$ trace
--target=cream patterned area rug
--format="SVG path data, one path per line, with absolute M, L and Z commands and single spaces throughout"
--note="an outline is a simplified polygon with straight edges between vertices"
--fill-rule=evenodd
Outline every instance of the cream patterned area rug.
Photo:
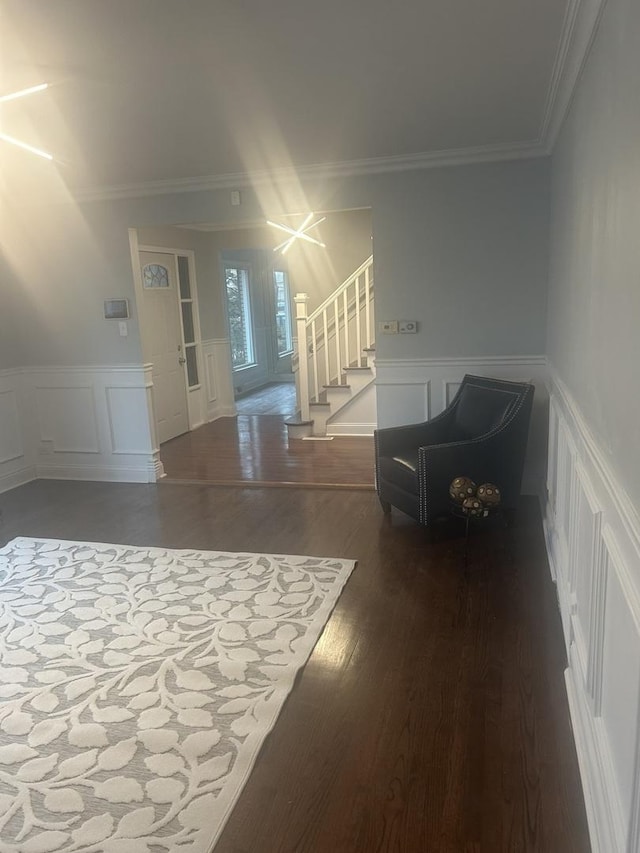
M 210 853 L 251 769 L 266 734 L 270 731 L 301 667 L 307 660 L 355 563 L 338 559 L 144 548 L 115 545 L 17 538 L 0 551 L 0 853 Z

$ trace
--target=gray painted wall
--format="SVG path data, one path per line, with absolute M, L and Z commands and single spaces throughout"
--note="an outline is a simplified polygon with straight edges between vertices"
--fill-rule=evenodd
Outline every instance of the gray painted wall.
M 12 270 L 7 259 L 0 254 L 0 370 L 20 366 L 23 362 L 23 337 L 20 326 L 22 313 L 18 287 Z
M 278 232 L 267 226 L 228 229 L 217 231 L 204 231 L 166 226 L 157 227 L 137 227 L 139 244 L 181 249 L 193 249 L 195 253 L 202 337 L 206 339 L 227 337 L 224 307 L 224 296 L 220 257 L 220 253 L 226 250 L 249 249 L 266 249 L 270 251 L 281 241 Z M 326 250 L 300 242 L 287 253 L 286 258 L 292 290 L 308 292 L 310 311 L 323 301 L 341 282 L 371 254 L 371 212 L 367 210 L 330 212 L 325 222 L 318 228 L 317 236 L 326 243 Z M 298 217 L 290 221 L 296 224 L 301 221 Z
M 640 4 L 635 0 L 615 0 L 606 5 L 599 31 L 553 157 L 551 267 L 549 298 L 548 349 L 550 360 L 578 403 L 593 434 L 637 507 L 640 503 L 640 396 L 637 391 L 640 356 L 640 283 L 639 279 L 640 191 L 640 100 L 637 89 L 640 76 Z
M 242 207 L 232 207 L 227 190 L 194 192 L 116 201 L 34 207 L 18 224 L 22 282 L 39 332 L 30 336 L 24 363 L 91 364 L 140 362 L 142 357 L 135 315 L 127 338 L 119 338 L 116 324 L 101 319 L 102 299 L 119 295 L 134 299 L 128 229 L 201 222 L 247 226 L 294 211 L 372 208 L 377 308 L 377 318 L 417 319 L 422 329 L 419 335 L 381 338 L 377 353 L 384 358 L 436 357 L 449 355 L 524 354 L 541 353 L 544 346 L 548 235 L 548 162 L 536 160 L 330 180 L 242 190 Z M 202 329 L 204 337 L 220 337 L 223 331 L 216 326 Z M 201 307 L 206 290 L 200 287 Z
M 548 267 L 548 220 L 549 190 L 548 163 L 541 160 L 434 170 L 415 177 L 387 175 L 379 179 L 378 204 L 374 203 L 374 258 L 377 288 L 376 318 L 418 320 L 420 333 L 414 336 L 380 336 L 376 345 L 379 356 L 387 358 L 537 354 L 544 353 Z

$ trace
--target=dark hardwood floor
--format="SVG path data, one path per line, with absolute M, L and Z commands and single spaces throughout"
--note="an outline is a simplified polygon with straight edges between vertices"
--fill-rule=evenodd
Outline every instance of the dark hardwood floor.
M 207 549 L 263 551 L 354 558 L 359 562 L 263 749 L 215 850 L 219 853 L 583 853 L 590 849 L 563 678 L 565 656 L 554 587 L 549 576 L 538 507 L 534 499 L 524 499 L 515 527 L 507 530 L 497 524 L 476 532 L 471 539 L 469 569 L 464 573 L 459 528 L 445 525 L 431 535 L 400 515 L 383 516 L 373 492 L 312 489 L 247 489 L 189 485 L 130 485 L 39 481 L 0 496 L 0 542 L 22 535 Z
M 280 486 L 303 485 L 310 487 L 324 487 L 373 489 L 374 471 L 374 446 L 372 437 L 337 436 L 329 441 L 288 440 L 285 422 L 287 415 L 240 415 L 218 419 L 161 445 L 160 454 L 168 481 L 205 481 L 213 484 L 259 486 Z
M 235 400 L 237 414 L 248 415 L 277 414 L 291 416 L 295 414 L 297 404 L 296 395 L 296 388 L 294 382 L 285 382 L 281 383 L 273 383 Z

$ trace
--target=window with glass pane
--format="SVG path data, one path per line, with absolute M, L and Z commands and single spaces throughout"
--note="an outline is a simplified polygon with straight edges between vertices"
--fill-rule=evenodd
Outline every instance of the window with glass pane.
M 195 312 L 197 308 L 194 302 L 190 280 L 189 258 L 185 256 L 178 256 L 178 277 L 182 323 L 183 338 L 185 347 L 187 382 L 189 389 L 193 389 L 199 386 L 199 381 L 196 331 Z
M 167 288 L 170 286 L 168 269 L 162 265 L 154 264 L 146 264 L 143 269 L 143 286 L 146 288 Z
M 225 266 L 225 277 L 228 314 L 233 368 L 238 369 L 254 363 L 249 291 L 249 272 L 248 268 L 236 266 Z
M 186 361 L 188 384 L 190 388 L 199 385 L 199 380 L 196 347 L 194 344 L 185 348 Z
M 274 274 L 275 302 L 275 313 L 277 348 L 278 356 L 283 356 L 292 352 L 292 330 L 288 276 L 285 271 L 275 270 Z

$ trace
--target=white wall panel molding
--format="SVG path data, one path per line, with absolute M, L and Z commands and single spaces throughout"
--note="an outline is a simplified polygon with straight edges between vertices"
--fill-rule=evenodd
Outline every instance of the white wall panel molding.
M 24 371 L 20 367 L 0 371 L 0 493 L 36 478 L 33 449 L 33 420 L 30 414 L 25 393 Z
M 570 392 L 551 364 L 549 364 L 549 375 L 552 397 L 558 411 L 562 415 L 577 443 L 582 449 L 581 453 L 586 467 L 591 471 L 593 483 L 599 483 L 598 493 L 600 498 L 607 506 L 611 507 L 612 515 L 623 529 L 621 533 L 632 546 L 635 553 L 631 556 L 635 560 L 640 560 L 640 514 L 610 465 L 608 456 L 597 441 L 587 424 L 581 411 Z
M 233 416 L 236 412 L 234 398 L 231 363 L 230 342 L 228 338 L 202 340 L 202 350 L 204 365 L 204 393 L 206 408 L 206 421 L 211 421 L 223 416 Z
M 76 454 L 100 454 L 101 450 L 93 385 L 72 382 L 82 375 L 77 374 L 70 379 L 71 384 L 61 384 L 60 379 L 57 375 L 54 383 L 47 385 L 36 384 L 34 388 L 38 415 L 40 452 Z
M 149 407 L 152 384 L 150 365 L 93 365 L 89 366 L 48 366 L 26 367 L 0 372 L 0 490 L 6 490 L 36 477 L 142 482 L 154 481 L 163 474 L 150 418 Z
M 548 496 L 545 509 L 545 532 L 550 564 L 556 581 L 569 661 L 566 680 L 594 853 L 636 853 L 640 848 L 640 552 L 640 522 L 636 511 L 567 387 L 551 366 L 550 373 Z
M 21 431 L 20 406 L 16 387 L 0 390 L 0 465 L 24 457 L 24 450 Z

